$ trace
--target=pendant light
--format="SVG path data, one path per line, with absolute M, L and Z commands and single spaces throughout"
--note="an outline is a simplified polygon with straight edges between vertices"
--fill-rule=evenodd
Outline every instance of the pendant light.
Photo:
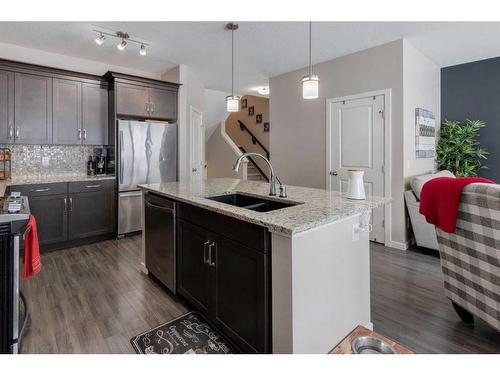
M 239 112 L 239 105 L 240 97 L 234 95 L 234 31 L 238 29 L 238 24 L 234 23 L 228 23 L 226 26 L 227 29 L 231 31 L 231 44 L 232 42 L 231 51 L 231 70 L 232 74 L 231 79 L 231 95 L 226 97 L 226 108 L 227 112 Z
M 311 37 L 312 33 L 312 23 L 310 20 L 309 25 L 309 74 L 302 78 L 302 95 L 303 99 L 315 99 L 319 97 L 319 76 L 313 74 L 312 69 L 312 41 Z

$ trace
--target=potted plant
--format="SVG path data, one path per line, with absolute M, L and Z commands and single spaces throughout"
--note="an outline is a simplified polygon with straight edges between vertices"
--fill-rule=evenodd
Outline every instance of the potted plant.
M 468 119 L 464 122 L 445 120 L 439 132 L 439 140 L 436 149 L 437 156 L 436 161 L 438 170 L 449 170 L 458 177 L 477 176 L 479 169 L 486 168 L 482 163 L 486 159 L 487 151 L 481 147 L 477 139 L 480 129 L 485 126 L 484 122 L 477 120 L 470 120 Z

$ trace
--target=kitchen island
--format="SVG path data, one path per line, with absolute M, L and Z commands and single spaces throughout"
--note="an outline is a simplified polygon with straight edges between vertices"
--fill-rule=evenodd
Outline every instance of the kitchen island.
M 384 204 L 387 199 L 374 197 L 358 201 L 348 199 L 339 192 L 291 186 L 287 198 L 269 197 L 266 183 L 225 178 L 194 182 L 181 182 L 141 185 L 144 196 L 151 194 L 167 198 L 177 204 L 177 276 L 179 293 L 210 317 L 216 325 L 237 337 L 250 352 L 295 353 L 326 353 L 359 324 L 372 329 L 370 314 L 369 217 L 371 210 Z M 189 285 L 187 277 L 197 272 L 205 278 L 206 272 L 200 269 L 206 266 L 210 267 L 207 283 L 214 277 L 214 293 L 204 291 L 195 296 L 185 285 Z M 186 259 L 191 259 L 192 251 L 186 244 L 199 236 L 200 261 L 187 263 Z M 246 315 L 249 310 L 256 311 L 255 316 L 249 314 L 248 325 L 255 325 L 257 338 L 252 337 L 248 328 L 238 317 Z M 252 263 L 245 264 L 242 255 L 251 254 Z M 198 288 L 204 283 L 199 280 L 190 284 Z M 244 309 L 238 309 L 239 295 Z

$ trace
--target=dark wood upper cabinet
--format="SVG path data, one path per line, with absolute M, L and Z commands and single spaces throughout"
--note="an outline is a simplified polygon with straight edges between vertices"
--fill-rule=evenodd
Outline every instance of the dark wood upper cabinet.
M 107 86 L 100 84 L 82 83 L 82 132 L 83 144 L 94 145 L 106 145 L 108 142 L 108 93 Z
M 178 92 L 180 84 L 129 75 L 113 72 L 107 72 L 105 76 L 111 86 L 111 113 L 115 120 L 121 118 L 151 119 L 162 120 L 172 122 L 177 121 Z
M 119 82 L 116 85 L 116 111 L 118 114 L 131 116 L 144 117 L 148 116 L 149 102 L 149 92 L 148 87 Z
M 149 95 L 149 100 L 150 104 L 149 109 L 149 117 L 155 118 L 170 119 L 177 119 L 177 91 L 165 90 L 167 89 L 150 88 Z
M 0 143 L 10 143 L 14 142 L 14 72 L 0 70 Z
M 38 75 L 15 72 L 15 126 L 14 135 L 16 143 L 35 144 L 47 144 L 52 142 L 52 78 Z
M 82 82 L 63 79 L 53 79 L 53 144 L 76 144 L 81 143 L 82 137 Z

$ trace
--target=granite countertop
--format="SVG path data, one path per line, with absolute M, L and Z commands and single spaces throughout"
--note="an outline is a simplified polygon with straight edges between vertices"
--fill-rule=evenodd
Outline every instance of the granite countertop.
M 102 180 L 115 179 L 115 175 L 100 175 L 91 177 L 83 174 L 38 174 L 34 175 L 14 176 L 10 179 L 4 180 L 0 180 L 0 196 L 4 196 L 5 190 L 8 186 L 15 185 L 42 184 L 43 183 L 71 182 L 88 181 L 95 181 Z
M 271 231 L 290 235 L 294 235 L 327 224 L 348 218 L 363 213 L 387 203 L 389 199 L 378 197 L 369 197 L 365 200 L 349 200 L 340 192 L 293 186 L 288 186 L 288 198 L 269 197 L 269 183 L 223 178 L 195 182 L 175 182 L 139 185 L 143 189 L 163 195 L 169 198 L 187 203 L 245 221 L 266 227 Z M 221 195 L 236 192 L 274 200 L 301 204 L 269 212 L 258 212 L 206 199 L 206 197 Z

